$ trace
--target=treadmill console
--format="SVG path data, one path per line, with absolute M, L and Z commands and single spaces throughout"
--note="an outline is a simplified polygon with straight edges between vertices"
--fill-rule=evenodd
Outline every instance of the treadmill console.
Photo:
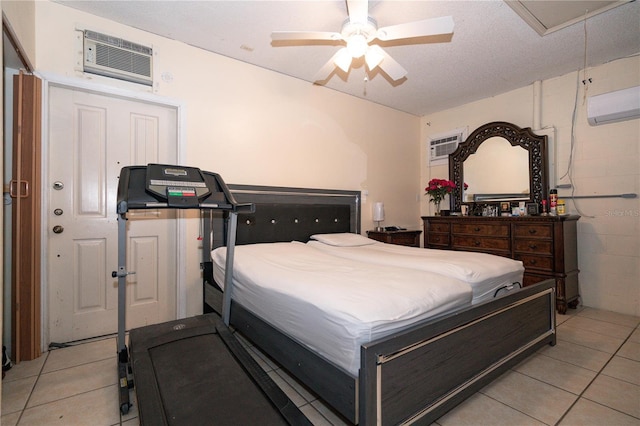
M 146 171 L 146 190 L 150 193 L 167 201 L 168 207 L 189 208 L 197 208 L 202 200 L 211 194 L 201 170 L 197 168 L 172 165 L 154 164 L 148 164 Z

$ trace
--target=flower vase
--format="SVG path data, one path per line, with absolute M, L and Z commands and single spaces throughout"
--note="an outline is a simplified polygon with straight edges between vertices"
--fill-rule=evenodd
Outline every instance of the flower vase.
M 435 216 L 439 216 L 440 214 L 440 201 L 438 201 L 434 202 L 435 211 L 434 214 Z

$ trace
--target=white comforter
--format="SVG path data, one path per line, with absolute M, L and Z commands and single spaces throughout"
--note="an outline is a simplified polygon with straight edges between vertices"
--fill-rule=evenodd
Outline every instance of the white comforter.
M 360 346 L 420 320 L 438 315 L 470 304 L 472 293 L 469 285 L 457 279 L 431 272 L 364 263 L 332 256 L 303 243 L 270 243 L 236 246 L 235 251 L 232 298 L 272 325 L 355 376 L 359 368 Z M 226 248 L 221 247 L 212 252 L 215 281 L 223 286 Z
M 504 287 L 511 287 L 515 282 L 522 283 L 524 269 L 523 262 L 499 256 L 482 253 L 459 251 L 426 249 L 390 244 L 367 239 L 367 242 L 356 246 L 338 246 L 312 240 L 307 243 L 311 247 L 328 254 L 345 259 L 351 259 L 372 264 L 383 265 L 414 269 L 436 273 L 466 282 L 472 287 L 474 304 L 494 297 L 495 292 Z

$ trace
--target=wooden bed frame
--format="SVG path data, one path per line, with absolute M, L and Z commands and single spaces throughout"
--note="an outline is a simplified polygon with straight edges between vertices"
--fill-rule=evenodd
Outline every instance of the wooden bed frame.
M 357 378 L 316 354 L 254 315 L 238 303 L 231 303 L 230 324 L 244 335 L 352 423 L 364 425 L 429 424 L 510 368 L 544 345 L 555 345 L 555 281 L 547 280 L 503 297 L 432 319 L 421 321 L 406 329 L 381 339 L 362 345 L 360 374 Z M 228 185 L 238 201 L 255 203 L 255 213 L 238 216 L 236 244 L 294 240 L 306 242 L 313 233 L 360 232 L 360 192 Z M 205 222 L 205 236 L 213 230 L 214 240 L 206 239 L 203 249 L 205 309 L 220 312 L 222 293 L 213 281 L 209 254 L 211 247 L 222 246 L 224 231 L 223 218 L 219 216 Z

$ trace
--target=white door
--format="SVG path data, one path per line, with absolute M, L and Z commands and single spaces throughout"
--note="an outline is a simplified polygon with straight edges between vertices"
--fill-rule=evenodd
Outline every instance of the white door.
M 48 204 L 46 208 L 48 227 L 48 280 L 49 342 L 63 343 L 117 332 L 117 279 L 111 276 L 117 268 L 117 246 L 118 242 L 116 204 L 117 188 L 120 171 L 123 166 L 153 163 L 175 164 L 177 157 L 177 112 L 175 108 L 50 85 L 49 112 Z M 127 329 L 169 320 L 176 319 L 176 294 L 177 222 L 174 210 L 141 210 L 129 212 L 127 224 L 127 270 L 134 272 L 127 280 Z

